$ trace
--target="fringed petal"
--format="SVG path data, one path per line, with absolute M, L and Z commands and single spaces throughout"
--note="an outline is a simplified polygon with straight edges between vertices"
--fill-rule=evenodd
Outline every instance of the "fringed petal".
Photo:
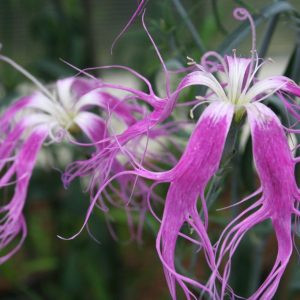
M 269 96 L 281 90 L 285 90 L 289 85 L 292 81 L 288 78 L 283 76 L 273 76 L 262 80 L 260 80 L 253 84 L 253 86 L 247 91 L 245 96 L 247 100 L 247 102 L 255 101 L 256 100 L 260 101 L 268 96 Z
M 278 248 L 277 258 L 271 271 L 263 283 L 253 295 L 249 298 L 250 300 L 265 299 L 273 299 L 276 292 L 282 276 L 289 262 L 292 253 L 292 249 L 293 243 L 292 244 L 291 224 L 291 220 L 289 216 L 285 218 L 273 218 L 272 222 L 275 232 L 277 240 Z
M 200 85 L 205 86 L 209 88 L 217 95 L 219 100 L 227 101 L 227 97 L 222 86 L 212 74 L 204 71 L 194 71 L 185 76 L 184 78 L 179 85 L 176 91 L 176 93 L 177 93 L 184 89 L 188 86 L 196 85 Z
M 12 199 L 5 205 L 1 209 L 0 234 L 0 250 L 3 251 L 21 232 L 21 239 L 17 245 L 7 254 L 2 254 L 0 260 L 1 264 L 9 258 L 19 249 L 25 238 L 26 234 L 26 225 L 22 213 L 27 193 L 28 185 L 37 156 L 42 144 L 48 135 L 46 130 L 37 129 L 31 133 L 31 134 L 22 146 L 15 160 L 12 165 L 4 175 L 0 179 L 0 188 L 4 187 L 15 173 L 16 180 L 14 193 Z
M 1 132 L 5 132 L 11 121 L 15 116 L 16 114 L 17 113 L 29 105 L 33 101 L 32 98 L 33 97 L 26 97 L 22 98 L 11 105 L 0 118 L 0 135 L 1 133 Z
M 255 294 L 250 299 L 258 299 L 258 297 L 264 297 L 267 299 L 272 299 L 278 287 L 280 280 L 289 261 L 292 251 L 291 222 L 291 218 L 294 208 L 295 198 L 298 189 L 295 177 L 295 165 L 294 160 L 281 124 L 276 115 L 268 108 L 262 104 L 256 103 L 253 108 L 252 105 L 248 108 L 248 113 L 253 142 L 253 149 L 255 162 L 263 190 L 263 209 L 269 213 L 275 230 L 278 244 L 278 252 L 276 261 L 272 270 L 267 278 Z
M 24 122 L 20 122 L 15 125 L 15 126 L 3 139 L 1 142 L 0 147 L 0 171 L 1 171 L 5 164 L 11 159 L 11 155 L 14 150 L 14 148 L 17 144 L 19 141 L 19 139 L 26 128 L 23 123 Z
M 290 80 L 289 81 L 282 89 L 282 90 L 298 97 L 300 97 L 300 89 L 299 85 L 298 85 L 294 82 Z
M 265 201 L 263 205 L 271 211 L 274 218 L 277 213 L 288 214 L 292 212 L 295 191 L 297 190 L 297 186 L 294 173 L 295 163 L 288 142 L 281 124 L 277 116 L 267 107 L 263 104 L 259 103 L 249 104 L 247 109 L 253 142 L 253 147 L 255 163 L 261 182 Z
M 104 148 L 103 147 L 103 143 L 102 143 L 96 144 L 108 135 L 107 128 L 106 124 L 103 119 L 99 117 L 93 113 L 87 112 L 80 112 L 74 120 L 74 121 L 81 129 L 86 135 L 95 145 L 99 150 Z
M 252 300 L 263 299 L 272 299 L 275 294 L 281 278 L 287 265 L 292 252 L 291 221 L 292 214 L 295 210 L 294 206 L 298 196 L 298 190 L 294 172 L 295 167 L 295 163 L 282 126 L 277 116 L 267 107 L 261 103 L 255 102 L 246 106 L 252 136 L 254 160 L 261 184 L 261 188 L 262 194 L 259 200 L 241 214 L 227 226 L 221 236 L 225 240 L 221 243 L 219 239 L 217 250 L 218 255 L 217 264 L 218 268 L 228 255 L 222 277 L 222 293 L 221 298 L 225 296 L 226 289 L 230 274 L 231 260 L 242 238 L 251 228 L 267 219 L 271 219 L 276 234 L 278 246 L 277 258 L 272 269 L 266 279 L 254 294 L 248 298 Z M 250 215 L 243 219 L 246 213 Z
M 233 106 L 222 102 L 217 102 L 210 105 L 203 113 L 190 139 L 185 151 L 180 160 L 173 170 L 173 180 L 171 181 L 166 200 L 162 222 L 158 236 L 158 245 L 157 249 L 161 254 L 168 284 L 173 299 L 176 299 L 175 283 L 178 282 L 183 289 L 186 295 L 190 294 L 188 289 L 185 285 L 185 280 L 175 271 L 174 259 L 176 242 L 182 226 L 184 222 L 188 223 L 194 228 L 198 235 L 206 255 L 208 264 L 213 270 L 215 266 L 214 253 L 205 228 L 197 210 L 197 201 L 198 197 L 203 195 L 207 183 L 218 169 L 222 154 L 226 137 L 228 132 L 233 114 Z M 206 210 L 206 206 L 203 201 L 203 209 Z

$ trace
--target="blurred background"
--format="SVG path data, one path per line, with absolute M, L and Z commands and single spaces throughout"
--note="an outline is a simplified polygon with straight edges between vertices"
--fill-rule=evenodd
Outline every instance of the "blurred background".
M 72 184 L 68 191 L 63 188 L 57 168 L 63 169 L 77 154 L 71 153 L 66 144 L 59 147 L 51 146 L 41 154 L 38 165 L 33 174 L 25 210 L 28 229 L 28 236 L 22 249 L 9 261 L 0 267 L 0 299 L 72 299 L 131 300 L 170 299 L 160 262 L 155 251 L 155 235 L 159 226 L 150 215 L 146 217 L 142 243 L 128 242 L 128 230 L 124 212 L 114 209 L 110 214 L 120 241 L 115 241 L 109 233 L 103 214 L 95 210 L 90 227 L 101 244 L 96 243 L 85 231 L 73 241 L 58 240 L 57 235 L 69 236 L 81 227 L 89 199 L 83 192 L 79 181 Z M 140 17 L 118 41 L 111 55 L 111 44 L 130 18 L 137 6 L 137 0 L 0 0 L 0 32 L 1 52 L 16 61 L 45 83 L 76 74 L 73 68 L 62 61 L 67 61 L 77 67 L 82 68 L 111 64 L 122 64 L 133 68 L 150 78 L 155 90 L 160 92 L 159 77 L 161 66 L 152 46 L 142 28 Z M 248 24 L 242 24 L 232 18 L 232 8 L 245 5 L 256 17 L 258 40 L 257 47 L 261 58 L 271 57 L 274 62 L 266 66 L 259 76 L 286 74 L 299 83 L 300 70 L 299 23 L 297 12 L 300 8 L 300 1 L 264 1 L 204 0 L 149 0 L 146 13 L 146 23 L 168 65 L 177 67 L 186 66 L 186 56 L 199 60 L 205 50 L 219 50 L 222 54 L 231 52 L 233 48 L 238 49 L 238 55 L 250 56 L 251 42 Z M 248 295 L 257 287 L 272 265 L 277 246 L 270 225 L 267 221 L 248 233 L 234 259 L 232 284 L 242 295 Z M 222 200 L 217 207 L 236 200 L 237 196 L 247 194 L 252 191 L 256 183 L 251 157 L 251 141 L 247 140 L 242 151 L 237 154 L 234 148 L 230 150 L 234 154 L 232 167 L 222 170 L 225 176 L 211 188 Z M 18 96 L 26 92 L 30 83 L 15 70 L 0 62 L 0 110 Z M 278 299 L 300 299 L 300 273 L 299 258 L 294 250 L 294 255 L 283 279 L 278 294 Z M 204 276 L 201 264 L 203 259 L 190 247 L 186 249 L 180 245 L 178 250 L 182 259 L 177 266 L 183 272 Z M 230 211 L 224 213 L 221 219 L 212 211 L 211 218 L 216 237 L 222 226 L 233 216 Z M 124 73 L 113 72 L 95 73 L 104 77 L 126 79 Z M 193 99 L 193 91 L 186 98 Z M 294 235 L 300 235 L 296 227 Z M 297 10 L 292 12 L 291 6 Z

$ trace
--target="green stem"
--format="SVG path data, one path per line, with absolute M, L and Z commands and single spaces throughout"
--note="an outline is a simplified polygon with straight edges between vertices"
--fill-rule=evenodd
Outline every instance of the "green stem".
M 240 143 L 239 134 L 242 123 L 242 121 L 238 122 L 234 120 L 231 125 L 227 140 L 229 149 L 229 155 L 232 155 L 231 163 L 232 167 L 231 178 L 231 190 L 230 205 L 234 205 L 235 204 L 240 200 L 239 198 L 240 176 L 240 164 L 239 143 Z M 238 208 L 239 207 L 235 206 L 231 209 L 232 213 L 232 217 L 233 217 L 237 216 L 238 212 Z
M 179 14 L 182 18 L 189 30 L 197 46 L 201 52 L 202 53 L 204 53 L 206 51 L 203 43 L 199 36 L 199 34 L 190 19 L 185 9 L 181 3 L 180 0 L 172 0 Z
M 276 27 L 278 20 L 279 15 L 278 14 L 274 16 L 273 16 L 269 22 L 267 28 L 263 37 L 262 42 L 260 49 L 258 53 L 259 58 L 264 58 L 270 45 L 270 42 Z
M 221 21 L 219 12 L 217 2 L 217 0 L 212 0 L 212 8 L 216 23 L 220 31 L 221 31 L 225 36 L 228 32 L 224 26 Z
M 300 64 L 300 43 L 299 41 L 296 47 L 295 53 L 294 66 L 299 66 Z M 295 67 L 292 69 L 291 78 L 291 79 L 295 80 L 297 82 L 299 80 L 300 76 L 300 69 L 299 67 Z

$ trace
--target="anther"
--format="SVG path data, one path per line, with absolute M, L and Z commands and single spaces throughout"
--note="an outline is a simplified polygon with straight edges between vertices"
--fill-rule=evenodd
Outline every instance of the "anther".
M 188 56 L 186 57 L 188 61 L 187 64 L 188 65 L 196 65 L 196 64 L 195 60 Z

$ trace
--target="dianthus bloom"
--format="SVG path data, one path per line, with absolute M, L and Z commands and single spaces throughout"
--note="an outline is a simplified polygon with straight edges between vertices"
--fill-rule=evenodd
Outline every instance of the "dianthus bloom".
M 275 293 L 292 251 L 291 220 L 293 215 L 300 215 L 296 205 L 300 199 L 294 172 L 299 158 L 294 158 L 287 141 L 285 131 L 299 131 L 286 129 L 275 114 L 262 102 L 272 95 L 277 95 L 290 113 L 299 121 L 299 107 L 290 96 L 300 96 L 300 86 L 285 76 L 273 76 L 259 81 L 256 75 L 261 66 L 255 51 L 255 32 L 252 18 L 245 9 L 235 9 L 234 16 L 242 21 L 249 17 L 253 32 L 252 58 L 240 58 L 235 55 L 222 57 L 216 51 L 205 54 L 200 64 L 193 62 L 195 70 L 184 77 L 173 93 L 169 92 L 166 99 L 148 102 L 154 109 L 151 115 L 153 123 L 148 119 L 138 122 L 117 137 L 119 149 L 135 136 L 132 132 L 140 134 L 145 133 L 147 126 L 153 127 L 166 120 L 166 116 L 170 115 L 173 107 L 180 92 L 192 85 L 205 86 L 208 90 L 203 102 L 210 103 L 202 114 L 195 127 L 184 152 L 180 159 L 171 170 L 163 172 L 148 171 L 132 154 L 131 159 L 134 169 L 120 172 L 102 182 L 90 205 L 84 224 L 86 223 L 98 198 L 109 183 L 113 180 L 123 176 L 134 175 L 153 180 L 155 185 L 164 182 L 170 183 L 166 199 L 160 228 L 157 236 L 156 247 L 164 268 L 165 274 L 172 298 L 176 300 L 176 282 L 181 286 L 187 299 L 197 298 L 187 285 L 189 284 L 205 292 L 214 299 L 223 299 L 228 291 L 234 297 L 234 293 L 228 285 L 232 257 L 239 243 L 247 231 L 255 225 L 269 218 L 272 220 L 278 243 L 278 254 L 273 268 L 263 283 L 249 299 L 272 299 Z M 252 135 L 254 159 L 261 186 L 256 192 L 246 199 L 261 194 L 261 198 L 243 212 L 226 227 L 215 247 L 212 246 L 207 233 L 208 223 L 208 214 L 205 201 L 205 190 L 209 181 L 218 169 L 227 135 L 234 113 L 238 121 L 246 112 Z M 179 236 L 199 245 L 204 250 L 207 262 L 212 271 L 212 275 L 206 285 L 178 273 L 174 264 L 176 243 Z M 197 240 L 180 232 L 185 222 L 197 233 Z M 88 163 L 88 167 L 96 172 L 101 160 L 94 157 Z M 204 221 L 199 215 L 197 208 L 198 197 L 200 199 L 204 215 Z M 218 80 L 214 72 L 222 72 L 222 81 Z M 216 280 L 221 282 L 221 293 L 217 288 Z M 162 109 L 153 104 L 156 102 L 164 105 Z M 209 57 L 215 59 L 210 62 Z
M 253 57 L 249 59 L 227 56 L 223 59 L 217 53 L 209 52 L 202 60 L 203 64 L 225 73 L 224 89 L 217 83 L 210 87 L 216 95 L 225 94 L 224 102 L 231 102 L 235 107 L 235 111 L 238 116 L 246 111 L 252 135 L 254 161 L 262 186 L 253 194 L 246 198 L 248 199 L 261 193 L 261 197 L 257 201 L 233 220 L 224 230 L 216 246 L 216 264 L 218 268 L 225 260 L 225 265 L 221 280 L 222 288 L 220 298 L 224 299 L 230 273 L 231 260 L 238 245 L 247 231 L 257 224 L 267 219 L 271 219 L 277 239 L 278 247 L 278 253 L 274 266 L 263 283 L 249 299 L 272 299 L 276 291 L 282 275 L 289 261 L 292 251 L 291 221 L 293 215 L 299 216 L 297 208 L 300 196 L 295 177 L 295 166 L 298 160 L 294 158 L 284 131 L 297 133 L 297 130 L 286 129 L 275 114 L 265 105 L 261 102 L 273 94 L 277 94 L 288 110 L 296 119 L 300 121 L 299 107 L 289 95 L 300 96 L 300 87 L 287 77 L 281 76 L 273 76 L 259 81 L 255 76 L 260 67 L 258 58 Z M 253 21 L 247 11 L 243 9 L 235 9 L 234 14 L 237 19 L 249 18 L 253 25 Z M 221 65 L 206 61 L 210 55 L 219 58 Z M 213 76 L 199 66 L 201 75 L 205 72 L 208 77 L 217 82 Z M 198 73 L 194 73 L 195 79 Z M 253 34 L 255 34 L 253 26 Z
M 74 137 L 79 133 L 89 139 L 91 143 L 95 144 L 98 152 L 104 146 L 96 143 L 109 135 L 105 119 L 92 112 L 91 108 L 98 107 L 103 112 L 115 113 L 127 125 L 133 124 L 135 120 L 127 106 L 122 101 L 107 93 L 98 90 L 100 81 L 78 78 L 68 78 L 57 81 L 54 85 L 47 88 L 42 85 L 28 73 L 8 58 L 1 55 L 1 59 L 11 64 L 35 82 L 40 90 L 29 96 L 24 97 L 12 103 L 0 117 L 0 135 L 1 139 L 0 148 L 0 188 L 4 188 L 10 185 L 14 185 L 14 191 L 12 197 L 3 204 L 0 208 L 1 219 L 0 224 L 0 250 L 5 249 L 20 233 L 21 237 L 17 245 L 7 252 L 3 251 L 0 260 L 0 264 L 6 261 L 20 248 L 27 234 L 26 223 L 22 212 L 25 202 L 29 183 L 38 154 L 43 144 L 58 143 L 64 141 L 75 143 Z

